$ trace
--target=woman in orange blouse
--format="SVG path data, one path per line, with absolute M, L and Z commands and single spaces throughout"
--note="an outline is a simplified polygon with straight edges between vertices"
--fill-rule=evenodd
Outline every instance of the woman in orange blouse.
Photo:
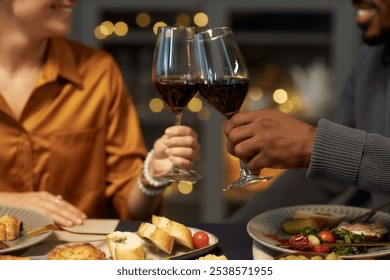
M 92 218 L 118 217 L 122 219 L 146 219 L 161 208 L 162 194 L 167 182 L 155 179 L 169 169 L 173 163 L 190 170 L 199 151 L 197 135 L 191 128 L 184 126 L 169 127 L 161 138 L 157 139 L 147 157 L 147 168 L 142 172 L 147 152 L 134 105 L 129 95 L 117 65 L 108 53 L 88 47 L 65 38 L 69 30 L 75 0 L 0 0 L 0 178 L 0 204 L 27 208 L 45 214 L 57 223 L 68 226 L 82 223 L 87 217 Z

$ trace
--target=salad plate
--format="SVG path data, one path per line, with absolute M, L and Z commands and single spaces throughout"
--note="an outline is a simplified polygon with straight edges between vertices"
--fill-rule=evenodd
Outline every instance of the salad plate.
M 297 252 L 297 250 L 276 246 L 279 242 L 270 236 L 276 236 L 280 239 L 287 239 L 291 237 L 291 235 L 284 233 L 281 228 L 281 224 L 285 219 L 292 218 L 295 212 L 298 210 L 317 212 L 331 212 L 337 214 L 344 215 L 346 221 L 351 220 L 361 215 L 370 211 L 370 209 L 343 205 L 313 204 L 315 205 L 305 205 L 285 207 L 264 212 L 251 219 L 247 225 L 247 233 L 256 241 L 268 248 L 281 252 L 290 253 Z M 390 254 L 390 246 L 385 246 L 381 247 L 369 247 L 366 253 L 351 255 L 343 255 L 343 259 L 373 258 L 388 255 Z M 371 219 L 374 221 L 383 221 L 386 228 L 390 228 L 390 214 L 378 211 Z

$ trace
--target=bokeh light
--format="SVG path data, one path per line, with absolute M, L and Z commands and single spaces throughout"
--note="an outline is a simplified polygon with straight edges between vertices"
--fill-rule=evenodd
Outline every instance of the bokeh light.
M 273 99 L 276 103 L 281 104 L 285 103 L 288 99 L 288 95 L 286 91 L 282 89 L 278 89 L 274 91 L 273 95 Z
M 197 114 L 198 119 L 203 120 L 201 121 L 206 121 L 210 118 L 211 114 L 211 112 L 207 107 L 203 106 L 202 108 Z
M 101 33 L 105 35 L 106 36 L 108 36 L 112 34 L 114 30 L 114 24 L 110 21 L 105 21 L 101 23 L 100 28 Z
M 107 38 L 107 35 L 103 34 L 101 30 L 101 26 L 100 25 L 96 27 L 94 31 L 94 34 L 96 38 L 102 40 Z
M 125 36 L 128 32 L 128 26 L 125 22 L 121 21 L 120 21 L 116 23 L 115 22 L 114 29 L 114 33 L 118 36 Z
M 152 112 L 156 113 L 161 112 L 164 108 L 164 102 L 159 98 L 153 98 L 149 103 L 149 107 Z
M 164 22 L 160 21 L 158 22 L 156 22 L 153 27 L 153 33 L 157 35 L 158 29 L 158 27 L 162 26 L 166 26 L 168 25 Z
M 191 18 L 188 14 L 184 13 L 177 15 L 176 21 L 177 25 L 182 26 L 190 26 L 191 22 Z
M 145 13 L 139 13 L 136 18 L 136 24 L 140 27 L 144 28 L 150 25 L 151 21 L 151 18 L 149 14 Z
M 290 112 L 294 111 L 294 105 L 292 101 L 291 100 L 287 100 L 285 103 L 281 104 L 279 104 L 279 110 L 285 113 L 292 113 Z
M 188 109 L 193 112 L 200 112 L 202 110 L 203 104 L 201 99 L 197 97 L 194 97 L 188 104 Z
M 200 27 L 205 27 L 208 23 L 208 17 L 205 13 L 201 12 L 195 14 L 194 19 L 193 19 L 195 24 Z
M 192 182 L 186 181 L 182 181 L 178 183 L 178 188 L 179 192 L 183 194 L 187 194 L 191 193 L 193 189 L 193 185 Z
M 248 92 L 248 96 L 252 101 L 256 101 L 260 100 L 263 96 L 263 91 L 260 87 L 256 86 L 253 86 L 249 88 Z

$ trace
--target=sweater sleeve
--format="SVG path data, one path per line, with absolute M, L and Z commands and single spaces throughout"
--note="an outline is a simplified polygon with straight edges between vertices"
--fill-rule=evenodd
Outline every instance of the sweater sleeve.
M 371 133 L 337 124 L 321 118 L 318 124 L 310 165 L 307 174 L 307 178 L 325 180 L 348 185 L 353 185 L 370 192 L 390 196 L 390 139 L 378 134 Z

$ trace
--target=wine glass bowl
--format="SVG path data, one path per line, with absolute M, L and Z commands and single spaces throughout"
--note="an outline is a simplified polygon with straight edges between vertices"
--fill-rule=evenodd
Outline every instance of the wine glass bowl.
M 194 48 L 194 43 L 195 27 L 177 27 L 163 26 L 158 28 L 157 39 L 154 52 L 152 70 L 152 80 L 155 87 L 160 96 L 170 108 L 175 117 L 175 125 L 181 125 L 182 116 L 185 108 L 193 97 L 197 94 L 198 90 L 195 53 Z M 178 166 L 173 165 L 169 173 L 165 174 L 163 178 L 172 181 L 186 181 L 197 182 L 202 176 L 192 170 L 188 171 Z
M 209 29 L 201 32 L 195 35 L 195 44 L 198 72 L 199 92 L 206 102 L 228 119 L 239 111 L 245 99 L 248 90 L 249 84 L 247 69 L 244 60 L 232 31 L 229 27 L 219 27 L 217 28 Z M 240 177 L 233 183 L 223 188 L 224 191 L 234 188 L 248 186 L 261 181 L 267 181 L 273 178 L 270 176 L 261 177 L 254 174 L 247 168 L 244 162 L 240 158 Z

